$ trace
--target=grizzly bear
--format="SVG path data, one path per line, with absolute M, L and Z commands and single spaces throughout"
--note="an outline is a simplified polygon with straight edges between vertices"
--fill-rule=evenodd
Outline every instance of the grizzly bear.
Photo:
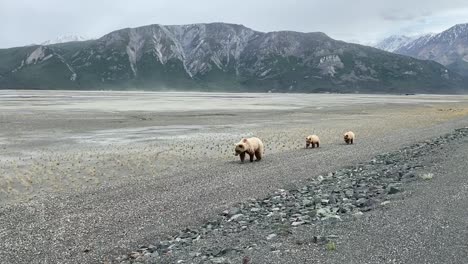
M 344 140 L 346 143 L 347 144 L 352 144 L 354 143 L 355 135 L 352 131 L 350 131 L 346 132 L 343 136 L 344 136 Z
M 263 143 L 260 139 L 255 137 L 250 137 L 252 138 L 243 138 L 240 142 L 235 145 L 235 156 L 240 156 L 241 163 L 242 162 L 244 162 L 245 157 L 246 153 L 249 154 L 250 159 L 250 163 L 254 161 L 254 156 L 256 157 L 256 161 L 261 161 L 264 150 L 264 146 Z
M 307 137 L 306 138 L 306 147 L 307 149 L 310 145 L 313 148 L 317 147 L 318 148 L 320 144 L 320 140 L 318 136 L 316 135 L 311 135 Z

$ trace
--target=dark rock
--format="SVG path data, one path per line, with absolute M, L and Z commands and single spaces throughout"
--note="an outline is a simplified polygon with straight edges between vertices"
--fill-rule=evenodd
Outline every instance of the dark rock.
M 390 195 L 398 193 L 401 191 L 400 188 L 399 188 L 394 185 L 389 185 L 387 189 L 388 189 L 387 193 Z
M 369 200 L 365 198 L 361 198 L 357 200 L 357 202 L 356 200 L 354 204 L 359 207 L 363 207 L 367 205 L 368 201 Z
M 328 241 L 327 237 L 321 236 L 314 236 L 313 239 L 313 243 L 317 244 L 321 244 L 322 245 L 327 243 Z
M 127 260 L 129 258 L 128 255 L 121 255 L 121 256 L 116 259 L 116 260 L 120 262 L 123 261 Z
M 281 248 L 282 247 L 282 243 L 275 243 L 270 245 L 270 249 L 273 251 L 275 251 Z
M 415 174 L 414 172 L 410 172 L 405 174 L 400 178 L 404 181 L 412 181 L 417 179 Z
M 339 210 L 338 212 L 342 214 L 344 214 L 348 212 L 349 211 L 345 208 L 347 207 L 341 206 L 340 205 Z
M 307 199 L 303 199 L 302 204 L 307 207 L 308 206 L 312 206 L 313 204 L 313 202 L 311 200 Z

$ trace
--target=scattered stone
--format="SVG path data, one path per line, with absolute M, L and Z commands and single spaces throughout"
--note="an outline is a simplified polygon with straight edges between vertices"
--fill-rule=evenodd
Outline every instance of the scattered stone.
M 318 209 L 316 213 L 317 213 L 317 215 L 321 217 L 325 217 L 331 214 L 330 210 L 327 208 L 322 208 Z
M 360 198 L 356 201 L 356 205 L 359 207 L 362 207 L 366 205 L 368 201 L 368 199 L 364 198 Z
M 215 263 L 227 263 L 226 260 L 226 258 L 222 257 L 216 257 L 210 260 L 212 261 L 210 262 Z
M 363 212 L 359 211 L 355 213 L 354 212 L 353 217 L 358 218 L 360 218 L 363 214 Z
M 141 256 L 141 252 L 137 252 L 136 251 L 132 252 L 129 254 L 131 258 L 135 259 Z
M 308 199 L 304 199 L 302 202 L 303 205 L 305 206 L 309 206 L 313 205 L 313 202 L 312 201 Z
M 299 226 L 305 224 L 305 222 L 303 221 L 295 221 L 297 222 L 293 222 L 291 225 L 294 227 Z
M 416 176 L 414 172 L 409 172 L 407 173 L 403 175 L 402 175 L 401 179 L 402 177 L 402 180 L 407 181 L 411 181 L 416 180 Z
M 199 252 L 190 252 L 189 255 L 191 257 L 197 257 L 201 255 L 201 253 Z
M 237 215 L 233 215 L 229 220 L 230 221 L 234 221 L 238 220 L 244 216 L 243 214 L 235 214 Z
M 273 245 L 272 243 L 270 247 L 271 251 L 275 251 L 278 250 L 282 247 L 282 243 L 274 243 Z
M 294 229 L 307 224 L 323 225 L 346 218 L 359 218 L 367 211 L 374 209 L 375 205 L 386 206 L 392 202 L 386 200 L 388 196 L 402 192 L 405 183 L 418 179 L 429 180 L 433 178 L 433 173 L 417 175 L 415 169 L 423 167 L 419 161 L 418 157 L 450 141 L 468 136 L 468 127 L 422 144 L 415 144 L 392 153 L 385 153 L 377 156 L 369 162 L 347 167 L 335 172 L 328 173 L 326 177 L 321 175 L 306 185 L 298 188 L 289 190 L 279 189 L 270 196 L 260 200 L 250 199 L 246 202 L 226 210 L 220 215 L 208 222 L 199 229 L 187 229 L 174 236 L 159 242 L 154 246 L 142 247 L 126 255 L 116 259 L 118 263 L 132 263 L 136 262 L 153 263 L 174 263 L 178 260 L 188 263 L 230 263 L 230 259 L 240 259 L 248 251 L 277 240 L 277 236 L 288 236 L 302 229 Z M 326 249 L 332 251 L 336 250 L 336 242 L 337 236 L 313 236 L 312 243 L 326 245 Z M 262 232 L 260 238 L 265 237 L 259 244 L 243 244 L 236 239 L 252 232 Z M 282 243 L 275 243 L 269 246 L 272 252 L 281 252 Z M 310 239 L 305 236 L 299 240 L 310 244 Z M 218 248 L 222 243 L 232 244 L 227 248 Z M 244 264 L 251 263 L 249 258 L 247 262 L 243 261 Z
M 235 207 L 228 210 L 226 210 L 222 213 L 229 216 L 235 215 L 240 213 L 240 209 L 239 208 L 235 208 Z
M 430 180 L 432 179 L 434 175 L 431 173 L 425 173 L 427 174 L 422 174 L 420 177 L 421 179 L 426 180 Z

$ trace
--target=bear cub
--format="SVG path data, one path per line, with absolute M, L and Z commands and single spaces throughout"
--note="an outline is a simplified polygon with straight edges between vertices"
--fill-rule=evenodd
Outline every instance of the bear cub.
M 316 135 L 311 135 L 307 137 L 306 138 L 306 147 L 307 149 L 310 145 L 313 148 L 317 147 L 318 148 L 320 144 L 320 140 L 318 136 Z
M 260 139 L 255 137 L 250 137 L 252 138 L 243 138 L 240 142 L 235 145 L 235 156 L 240 156 L 241 163 L 242 161 L 243 163 L 247 152 L 248 156 L 249 154 L 250 162 L 254 162 L 254 156 L 256 157 L 256 161 L 260 161 L 262 158 L 264 151 L 264 147 L 263 143 Z

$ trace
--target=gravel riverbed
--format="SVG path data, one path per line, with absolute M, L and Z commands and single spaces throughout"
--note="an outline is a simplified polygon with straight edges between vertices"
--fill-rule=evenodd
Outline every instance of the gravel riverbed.
M 158 246 L 159 262 L 200 262 L 222 257 L 236 264 L 245 253 L 255 264 L 266 257 L 255 257 L 255 254 L 283 254 L 292 249 L 275 242 L 295 237 L 316 236 L 318 248 L 324 249 L 333 233 L 305 232 L 300 230 L 334 224 L 347 223 L 346 217 L 364 219 L 380 210 L 369 210 L 361 218 L 352 214 L 372 208 L 388 208 L 394 205 L 379 206 L 385 200 L 379 196 L 345 200 L 341 196 L 327 197 L 325 188 L 319 204 L 312 195 L 298 198 L 309 200 L 308 214 L 300 213 L 304 208 L 291 212 L 270 201 L 275 223 L 262 229 L 255 228 L 254 222 L 270 213 L 262 202 L 280 188 L 287 190 L 300 189 L 311 184 L 321 174 L 327 184 L 329 173 L 366 161 L 381 153 L 392 152 L 414 143 L 430 139 L 468 125 L 468 96 L 403 95 L 352 95 L 214 94 L 194 93 L 189 95 L 164 93 L 27 91 L 7 91 L 0 93 L 0 221 L 0 263 L 98 263 L 109 262 L 142 246 L 157 245 L 156 241 L 171 241 L 180 230 L 190 228 L 201 234 L 208 221 L 215 221 L 211 226 L 214 232 L 205 234 L 185 252 L 172 244 L 170 250 Z M 241 137 L 258 136 L 266 145 L 265 158 L 260 162 L 241 164 L 233 154 L 233 146 Z M 320 135 L 321 145 L 318 149 L 305 149 L 304 137 L 310 134 Z M 355 145 L 345 145 L 341 135 L 351 129 L 358 137 Z M 217 253 L 236 246 L 242 251 L 237 258 Z M 407 186 L 398 186 L 397 182 L 388 182 L 401 192 L 387 196 L 393 198 L 409 193 Z M 219 225 L 244 231 L 215 236 Z M 334 214 L 334 202 L 349 211 L 345 204 L 353 205 L 351 212 Z M 242 202 L 251 203 L 260 209 L 236 206 Z M 299 194 L 285 190 L 285 199 Z M 341 253 L 343 238 L 340 234 L 340 240 L 335 240 Z M 140 257 L 140 251 L 126 261 Z M 234 214 L 229 210 L 235 207 L 240 211 Z M 412 170 L 419 177 L 418 166 Z M 214 252 L 204 253 L 203 247 Z M 263 263 L 275 263 L 270 258 Z
M 354 221 L 372 210 L 388 206 L 404 192 L 407 185 L 415 181 L 430 181 L 435 175 L 420 169 L 425 167 L 424 158 L 448 143 L 453 144 L 468 137 L 468 128 L 460 128 L 451 133 L 429 140 L 404 147 L 397 151 L 381 154 L 368 161 L 317 177 L 298 189 L 280 189 L 264 199 L 251 199 L 219 214 L 198 228 L 186 229 L 167 239 L 143 246 L 136 250 L 115 259 L 112 263 L 263 263 L 260 258 L 254 261 L 249 257 L 252 253 L 267 249 L 271 252 L 280 253 L 283 249 L 282 241 L 302 227 L 313 226 L 315 230 L 322 228 L 322 232 L 304 234 L 304 239 L 295 240 L 297 244 L 312 244 L 327 251 L 335 251 L 340 237 L 333 234 L 333 227 L 337 222 Z

